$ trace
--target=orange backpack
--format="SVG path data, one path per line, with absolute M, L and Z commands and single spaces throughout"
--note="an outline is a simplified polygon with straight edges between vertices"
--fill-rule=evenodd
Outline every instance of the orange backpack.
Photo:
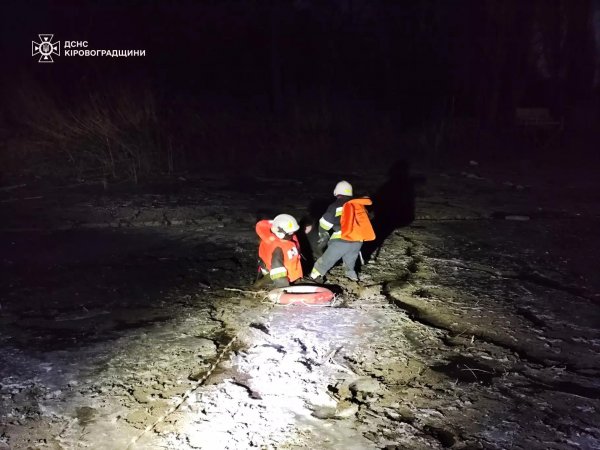
M 372 205 L 372 200 L 366 197 L 349 200 L 344 204 L 340 220 L 341 232 L 341 238 L 350 241 L 371 241 L 375 239 L 375 234 L 369 218 L 365 205 Z

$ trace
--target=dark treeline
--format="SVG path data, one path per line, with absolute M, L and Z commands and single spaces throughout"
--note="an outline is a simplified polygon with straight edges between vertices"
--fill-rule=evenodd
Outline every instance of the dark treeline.
M 243 155 L 304 159 L 296 155 L 321 155 L 397 153 L 400 147 L 412 146 L 436 156 L 460 147 L 476 154 L 483 147 L 482 136 L 513 128 L 516 107 L 546 107 L 557 121 L 565 122 L 562 142 L 591 148 L 600 113 L 600 0 L 448 0 L 396 1 L 374 0 L 216 1 L 48 2 L 34 7 L 27 1 L 3 4 L 1 35 L 7 70 L 3 72 L 2 120 L 10 130 L 26 125 L 33 133 L 61 129 L 57 136 L 45 135 L 32 141 L 53 145 L 57 139 L 74 164 L 78 154 L 74 147 L 95 147 L 83 165 L 100 158 L 102 169 L 117 176 L 113 153 L 126 148 L 124 162 L 151 147 L 168 170 L 191 166 L 208 153 L 236 162 Z M 39 33 L 54 33 L 57 40 L 88 40 L 91 48 L 147 50 L 145 58 L 60 58 L 52 65 L 37 64 L 28 49 Z M 89 135 L 56 122 L 90 116 L 110 116 L 114 124 Z M 144 112 L 122 124 L 114 121 L 125 114 L 133 114 L 137 104 Z M 40 104 L 53 121 L 31 112 Z M 139 160 L 139 172 L 149 170 L 154 163 L 148 160 L 145 170 Z

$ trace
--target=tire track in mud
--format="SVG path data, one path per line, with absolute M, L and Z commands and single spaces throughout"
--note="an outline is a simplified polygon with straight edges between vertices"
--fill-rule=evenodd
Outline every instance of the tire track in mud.
M 559 364 L 564 367 L 567 371 L 593 382 L 593 374 L 584 372 L 585 367 L 579 367 L 564 360 L 557 360 L 544 357 L 546 353 L 538 355 L 504 336 L 490 332 L 476 325 L 466 327 L 455 320 L 456 316 L 441 311 L 439 307 L 429 305 L 423 301 L 428 295 L 427 290 L 420 288 L 410 292 L 411 281 L 419 280 L 419 272 L 424 262 L 431 258 L 423 255 L 423 246 L 417 240 L 397 232 L 396 236 L 402 238 L 407 244 L 405 254 L 409 259 L 406 268 L 396 280 L 385 282 L 382 286 L 382 292 L 390 302 L 407 312 L 412 320 L 447 333 L 453 338 L 465 335 L 515 354 L 526 363 L 536 364 L 546 368 L 552 368 Z M 553 382 L 528 374 L 519 369 L 519 365 L 515 364 L 511 370 L 518 372 L 540 389 L 580 396 L 591 399 L 598 399 L 600 395 L 600 388 L 585 386 L 579 383 L 561 381 Z M 532 281 L 531 277 L 511 272 L 494 270 L 477 263 L 467 265 L 457 261 L 460 268 L 475 270 L 496 277 L 526 281 Z M 540 285 L 561 290 L 591 300 L 563 286 L 555 286 L 559 283 L 544 283 L 542 278 L 542 282 L 537 280 Z M 540 322 L 531 318 L 532 312 L 524 310 L 527 314 L 523 314 L 523 308 L 518 308 L 517 312 L 533 323 Z M 456 346 L 448 338 L 445 345 Z
M 358 353 L 354 358 L 349 355 L 344 356 L 345 362 L 355 373 L 374 380 L 384 387 L 378 401 L 359 402 L 360 408 L 356 416 L 359 423 L 370 424 L 363 434 L 369 439 L 380 444 L 377 448 L 403 448 L 426 449 L 469 445 L 470 438 L 464 436 L 454 424 L 443 421 L 441 410 L 415 399 L 404 399 L 406 392 L 419 392 L 418 397 L 426 394 L 439 377 L 429 378 L 435 368 L 427 362 L 429 350 L 443 348 L 445 331 L 411 318 L 388 297 L 385 291 L 391 277 L 408 288 L 421 268 L 422 258 L 415 241 L 396 232 L 391 239 L 387 238 L 382 247 L 375 252 L 377 256 L 364 267 L 365 279 L 373 279 L 369 284 L 361 284 L 356 290 L 357 302 L 349 305 L 360 309 L 387 310 L 384 321 L 379 315 L 382 339 L 372 339 L 373 353 L 367 352 L 368 356 Z M 393 237 L 401 237 L 407 243 L 399 251 Z M 391 439 L 394 444 L 381 445 L 382 436 Z M 436 417 L 430 417 L 429 412 L 435 410 Z M 385 353 L 390 346 L 392 350 L 391 354 Z M 398 343 L 389 345 L 388 339 Z M 382 366 L 381 357 L 387 358 Z M 470 362 L 475 371 L 479 368 Z
M 425 367 L 415 381 L 399 390 L 400 394 L 413 393 L 415 400 L 401 403 L 408 406 L 417 419 L 409 425 L 418 429 L 421 436 L 427 435 L 442 448 L 451 444 L 451 440 L 440 439 L 448 436 L 454 440 L 453 448 L 572 448 L 567 442 L 581 442 L 580 448 L 596 448 L 593 443 L 600 442 L 600 434 L 583 411 L 597 411 L 600 387 L 594 378 L 595 372 L 575 371 L 576 367 L 561 365 L 557 368 L 553 361 L 517 341 L 510 341 L 515 325 L 528 327 L 518 320 L 507 327 L 506 314 L 520 304 L 511 301 L 501 302 L 503 279 L 487 286 L 486 277 L 497 277 L 492 268 L 482 267 L 481 274 L 462 272 L 431 265 L 427 254 L 434 254 L 444 247 L 444 243 L 431 245 L 427 232 L 416 229 L 404 233 L 396 232 L 387 243 L 388 251 L 383 254 L 385 271 L 375 264 L 382 287 L 381 292 L 391 304 L 406 312 L 414 323 L 437 332 L 442 343 L 431 351 L 419 345 L 413 346 Z M 433 426 L 447 434 L 436 433 L 423 415 L 423 408 L 434 411 Z M 495 320 L 502 322 L 498 332 L 509 331 L 505 341 L 492 325 Z M 461 284 L 470 287 L 465 293 L 459 291 Z M 464 327 L 475 319 L 475 325 Z M 492 328 L 488 330 L 481 328 L 486 324 Z

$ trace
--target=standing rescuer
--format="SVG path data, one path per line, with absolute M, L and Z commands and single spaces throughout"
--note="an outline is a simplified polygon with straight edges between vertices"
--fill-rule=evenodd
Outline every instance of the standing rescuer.
M 275 287 L 285 287 L 303 277 L 299 243 L 295 234 L 300 227 L 293 216 L 286 214 L 280 214 L 272 220 L 261 220 L 256 225 L 256 231 L 261 241 L 259 247 L 259 278 L 266 278 L 267 274 Z
M 358 198 L 353 198 L 353 187 L 348 181 L 339 181 L 335 187 L 333 193 L 336 198 L 329 206 L 319 222 L 319 245 L 323 247 L 327 244 L 327 249 L 316 262 L 310 276 L 314 280 L 321 282 L 328 271 L 342 258 L 346 277 L 353 281 L 358 281 L 355 265 L 364 241 L 375 240 L 375 235 L 365 206 L 373 204 L 368 197 Z

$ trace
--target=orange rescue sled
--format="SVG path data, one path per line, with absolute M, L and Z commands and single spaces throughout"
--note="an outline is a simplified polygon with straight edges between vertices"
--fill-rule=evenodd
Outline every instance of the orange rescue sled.
M 302 304 L 310 306 L 329 306 L 332 302 L 334 298 L 334 293 L 328 289 L 322 286 L 306 285 L 297 285 L 283 288 L 277 288 L 270 291 L 267 296 L 271 302 L 283 305 Z

